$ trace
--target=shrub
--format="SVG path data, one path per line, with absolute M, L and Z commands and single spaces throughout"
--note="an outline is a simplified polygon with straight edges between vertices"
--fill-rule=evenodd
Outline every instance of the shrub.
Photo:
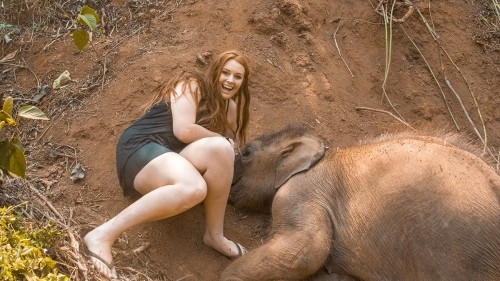
M 22 218 L 17 212 L 20 205 L 0 208 L 0 275 L 2 279 L 7 281 L 14 280 L 36 280 L 65 281 L 70 279 L 66 276 L 59 273 L 56 265 L 58 263 L 47 255 L 48 249 L 54 241 L 62 236 L 62 233 L 58 231 L 53 222 L 43 226 L 39 226 Z

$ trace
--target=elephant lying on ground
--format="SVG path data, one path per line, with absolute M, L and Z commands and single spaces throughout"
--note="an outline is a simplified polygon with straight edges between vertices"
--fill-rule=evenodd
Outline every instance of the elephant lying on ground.
M 231 263 L 222 273 L 221 280 L 296 280 L 305 278 L 324 267 L 330 272 L 355 279 L 372 280 L 500 280 L 500 178 L 491 167 L 474 154 L 465 149 L 457 135 L 444 135 L 440 137 L 406 134 L 388 135 L 359 146 L 326 150 L 320 140 L 297 129 L 289 128 L 283 131 L 254 140 L 244 147 L 235 163 L 235 177 L 229 201 L 237 207 L 269 212 L 272 203 L 272 229 L 267 242 Z

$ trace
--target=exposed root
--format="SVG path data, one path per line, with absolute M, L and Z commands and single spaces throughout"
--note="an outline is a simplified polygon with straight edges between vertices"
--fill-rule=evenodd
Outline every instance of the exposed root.
M 395 8 L 404 7 L 408 7 L 408 9 L 404 15 L 404 16 L 398 19 L 398 18 L 391 17 L 391 20 L 394 22 L 400 23 L 404 22 L 414 13 L 415 9 L 414 4 L 411 0 L 405 0 L 400 2 L 396 1 L 392 4 L 395 4 Z M 388 3 L 388 0 L 380 0 L 378 4 L 375 9 L 376 12 L 381 15 L 382 15 L 383 17 L 387 10 L 383 5 Z

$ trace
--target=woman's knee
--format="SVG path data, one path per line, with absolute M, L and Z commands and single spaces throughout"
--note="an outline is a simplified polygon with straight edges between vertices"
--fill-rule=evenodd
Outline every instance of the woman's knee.
M 184 185 L 184 189 L 183 189 L 188 195 L 191 199 L 193 201 L 195 201 L 200 202 L 204 200 L 207 194 L 207 184 L 202 176 L 198 176 L 200 177 L 187 178 L 183 180 L 180 184 Z
M 213 156 L 217 156 L 217 158 L 223 157 L 228 160 L 233 161 L 235 156 L 234 149 L 232 145 L 226 138 L 222 137 L 215 137 L 207 139 L 208 142 L 206 148 Z

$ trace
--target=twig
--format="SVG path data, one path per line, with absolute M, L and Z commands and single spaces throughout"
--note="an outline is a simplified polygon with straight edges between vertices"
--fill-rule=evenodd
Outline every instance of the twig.
M 386 89 L 386 85 L 389 73 L 390 66 L 391 62 L 392 52 L 392 22 L 395 0 L 394 1 L 391 10 L 390 17 L 382 4 L 381 9 L 383 10 L 384 22 L 385 32 L 386 56 L 385 63 L 384 80 L 382 86 L 383 93 L 382 100 L 385 97 L 391 107 L 398 115 L 401 120 L 403 120 L 401 115 L 394 106 L 391 101 L 387 94 Z
M 405 22 L 407 18 L 411 16 L 415 10 L 414 5 L 410 0 L 406 0 L 402 3 L 406 6 L 408 6 L 408 10 L 403 17 L 399 19 L 391 17 L 391 21 L 401 23 Z M 383 5 L 388 0 L 380 0 L 378 4 L 375 8 L 375 11 L 381 15 L 385 16 Z M 393 4 L 393 8 L 396 1 L 396 0 L 394 0 Z M 370 3 L 373 8 L 373 5 L 370 1 Z
M 340 57 L 347 68 L 352 77 L 354 78 L 354 76 L 348 65 L 344 59 L 342 55 L 336 39 L 336 35 L 341 25 L 341 21 L 339 21 L 339 23 L 336 29 L 336 30 L 333 35 L 333 39 L 335 46 L 336 47 L 338 52 L 340 56 Z
M 477 129 L 473 121 L 469 115 L 462 101 L 462 100 L 456 91 L 455 91 L 447 77 L 445 75 L 445 82 L 450 89 L 452 91 L 459 102 L 469 122 L 472 126 L 475 132 L 478 136 L 484 145 L 486 145 L 485 141 Z
M 437 40 L 439 37 L 439 36 L 430 25 L 426 19 L 423 15 L 418 8 L 416 9 L 422 20 L 429 31 L 434 40 L 437 41 Z M 430 3 L 429 4 L 430 6 Z
M 438 40 L 437 36 L 434 35 L 435 33 L 430 27 L 425 19 L 425 18 L 417 7 L 417 11 L 428 28 L 434 40 L 438 45 L 440 49 L 444 52 L 448 59 L 459 73 L 467 86 L 477 110 L 483 129 L 484 140 L 474 126 L 474 129 L 479 136 L 482 141 L 484 145 L 483 151 L 487 151 L 487 133 L 486 128 L 482 114 L 476 98 L 474 93 L 469 83 L 465 76 L 442 45 Z M 458 93 L 454 92 L 455 95 L 458 99 Z M 445 76 L 445 82 L 449 83 Z M 465 109 L 462 104 L 463 109 Z M 458 101 L 461 103 L 461 100 Z M 467 112 L 466 113 L 469 119 Z M 450 86 L 452 85 L 447 85 Z
M 187 278 L 192 276 L 192 274 L 188 274 L 190 275 L 187 275 L 175 281 L 180 281 Z
M 101 86 L 101 90 L 103 90 L 105 85 L 106 74 L 107 70 L 106 60 L 106 56 L 103 57 L 103 63 L 102 61 L 103 67 L 103 72 Z
M 415 130 L 413 127 L 402 119 L 398 117 L 392 113 L 384 110 L 376 109 L 365 107 L 356 107 L 355 109 L 358 111 L 362 110 L 366 110 L 373 111 L 386 114 L 389 115 L 394 118 L 398 121 L 402 123 L 408 127 L 413 130 Z
M 42 200 L 57 217 L 60 221 L 57 221 L 62 224 L 65 229 L 66 227 L 66 225 L 64 217 L 57 211 L 50 201 L 35 188 L 28 182 L 28 185 L 33 192 Z
M 85 276 L 87 276 L 88 269 L 82 256 L 79 249 L 79 242 L 75 239 L 75 235 L 73 233 L 70 229 L 71 228 L 67 228 L 67 233 L 70 239 L 70 244 L 73 250 L 74 251 L 70 251 L 71 254 L 76 261 L 75 261 L 80 272 Z
M 445 81 L 448 86 L 452 92 L 453 92 L 459 101 L 461 106 L 465 113 L 467 118 L 471 124 L 475 132 L 483 143 L 484 144 L 483 153 L 484 153 L 488 152 L 492 158 L 496 160 L 497 162 L 497 168 L 500 164 L 499 162 L 500 160 L 500 159 L 496 158 L 492 150 L 488 147 L 486 143 L 486 139 L 483 139 L 479 132 L 475 126 L 474 123 L 470 117 L 463 104 L 460 97 L 459 96 L 456 92 L 447 78 L 448 77 L 445 77 Z M 498 172 L 498 167 L 497 170 Z
M 47 127 L 38 138 L 35 142 L 35 144 L 39 143 L 39 141 L 43 138 L 46 133 L 51 127 L 54 123 L 50 123 L 48 127 L 47 125 Z
M 133 272 L 140 275 L 144 277 L 148 280 L 151 280 L 152 281 L 152 279 L 148 277 L 148 276 L 141 272 L 133 268 L 129 267 L 123 267 L 125 268 L 121 268 L 132 272 Z
M 433 71 L 428 62 L 421 51 L 415 43 L 408 34 L 405 29 L 403 25 L 399 25 L 403 30 L 405 34 L 410 41 L 417 50 L 426 64 L 428 69 L 440 91 L 447 108 L 448 111 L 458 131 L 460 129 L 454 117 L 447 100 L 445 94 L 436 77 Z
M 497 165 L 496 166 L 496 170 L 497 172 L 500 171 L 500 151 L 499 149 L 498 154 L 495 160 L 496 160 Z

